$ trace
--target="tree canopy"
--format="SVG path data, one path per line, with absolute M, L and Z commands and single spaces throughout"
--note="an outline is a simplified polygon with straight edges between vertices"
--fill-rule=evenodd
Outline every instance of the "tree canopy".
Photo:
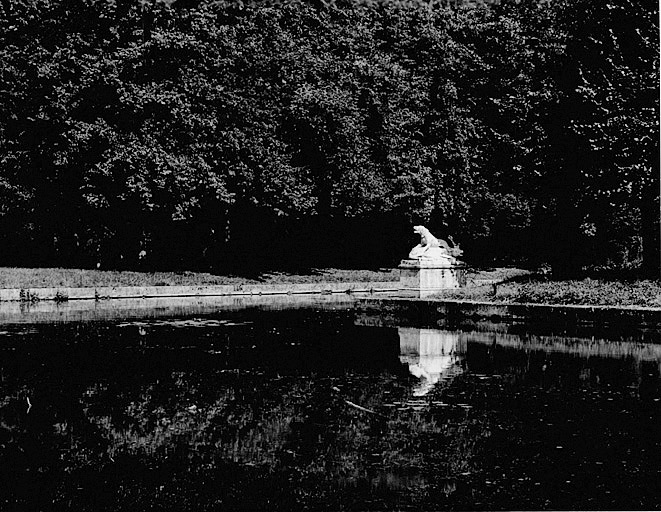
M 474 2 L 372 1 L 296 2 L 73 0 L 27 0 L 0 3 L 0 237 L 4 264 L 51 264 L 113 267 L 228 268 L 244 266 L 395 264 L 408 249 L 411 223 L 424 223 L 440 237 L 453 235 L 473 263 L 551 263 L 558 271 L 571 272 L 586 266 L 637 266 L 645 259 L 648 272 L 658 272 L 659 89 L 658 6 L 635 0 L 618 0 L 602 5 L 585 0 Z

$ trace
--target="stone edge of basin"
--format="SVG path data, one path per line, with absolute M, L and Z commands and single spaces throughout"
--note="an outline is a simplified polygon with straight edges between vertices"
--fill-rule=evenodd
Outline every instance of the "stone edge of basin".
M 318 283 L 286 283 L 269 285 L 265 284 L 174 286 L 144 286 L 140 287 L 120 286 L 98 287 L 79 287 L 20 288 L 0 289 L 0 302 L 32 302 L 44 300 L 58 301 L 79 300 L 93 300 L 168 297 L 190 297 L 246 295 L 317 294 L 344 293 L 366 293 L 395 292 L 399 290 L 399 282 L 320 282 Z
M 653 328 L 661 328 L 661 308 L 638 306 L 572 305 L 522 303 L 497 303 L 463 300 L 423 299 L 389 297 L 385 298 L 359 298 L 356 303 L 356 308 L 359 313 L 378 313 L 384 315 L 398 315 L 411 319 L 415 318 L 434 322 L 440 320 L 481 320 L 515 322 L 601 323 L 606 324 L 631 324 Z

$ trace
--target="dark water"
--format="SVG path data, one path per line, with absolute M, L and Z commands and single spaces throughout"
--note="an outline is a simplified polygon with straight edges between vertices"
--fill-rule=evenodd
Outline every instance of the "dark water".
M 0 510 L 280 510 L 617 509 L 661 509 L 661 345 L 595 337 L 571 338 L 530 334 L 503 334 L 408 327 L 374 327 L 341 304 L 322 309 L 228 311 L 186 318 L 0 326 Z

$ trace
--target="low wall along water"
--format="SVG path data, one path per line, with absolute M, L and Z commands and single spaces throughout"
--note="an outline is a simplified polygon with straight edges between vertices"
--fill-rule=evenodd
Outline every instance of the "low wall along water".
M 535 304 L 504 304 L 459 300 L 403 298 L 399 282 L 337 282 L 266 285 L 243 285 L 73 288 L 0 289 L 0 323 L 54 321 L 119 318 L 123 315 L 136 316 L 152 316 L 155 309 L 164 314 L 176 315 L 194 312 L 210 312 L 231 307 L 246 307 L 272 304 L 276 307 L 287 307 L 302 304 L 313 305 L 324 298 L 341 303 L 378 323 L 395 320 L 398 325 L 431 325 L 459 323 L 470 324 L 477 327 L 486 322 L 491 330 L 498 324 L 537 323 L 555 326 L 589 324 L 606 328 L 611 327 L 661 330 L 661 308 Z
M 0 289 L 0 302 L 10 301 L 31 302 L 50 300 L 63 302 L 71 300 L 92 300 L 138 298 L 169 297 L 188 297 L 287 294 L 367 293 L 390 292 L 396 292 L 399 288 L 399 282 L 339 282 L 321 283 L 303 283 L 263 284 L 184 286 L 101 287 L 93 288 L 89 287 L 83 288 L 68 287 L 17 289 Z

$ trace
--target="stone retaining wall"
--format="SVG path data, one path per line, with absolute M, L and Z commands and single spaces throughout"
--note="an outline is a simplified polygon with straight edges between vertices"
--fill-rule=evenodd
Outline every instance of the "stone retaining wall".
M 243 297 L 296 296 L 313 295 L 318 297 L 345 294 L 358 294 L 353 298 L 346 297 L 354 305 L 359 321 L 366 325 L 391 325 L 468 326 L 472 329 L 494 331 L 509 331 L 513 324 L 544 324 L 553 326 L 554 330 L 563 326 L 587 325 L 608 328 L 617 327 L 625 333 L 630 328 L 661 331 L 661 308 L 597 306 L 532 304 L 496 304 L 488 302 L 399 298 L 399 282 L 363 282 L 339 283 L 306 283 L 267 285 L 240 285 L 125 287 L 5 289 L 0 289 L 0 303 L 13 304 L 24 314 L 25 307 L 43 302 L 63 303 L 90 300 L 97 304 L 113 299 L 112 303 L 127 299 L 186 299 L 225 298 L 239 300 Z M 144 308 L 155 307 L 152 303 L 146 302 Z M 90 309 L 82 301 L 80 309 Z
M 429 325 L 454 324 L 469 321 L 475 322 L 485 320 L 491 323 L 510 323 L 551 324 L 556 326 L 588 324 L 600 327 L 619 327 L 634 326 L 638 328 L 661 329 L 661 308 L 600 306 L 532 304 L 500 304 L 472 301 L 427 300 L 399 298 L 362 298 L 357 301 L 356 306 L 358 314 L 374 314 L 396 323 L 400 321 Z
M 293 283 L 271 284 L 220 285 L 186 286 L 109 287 L 84 288 L 62 287 L 52 288 L 0 289 L 0 302 L 9 301 L 34 302 L 44 300 L 66 301 L 71 300 L 91 300 L 138 298 L 171 297 L 207 297 L 211 296 L 246 295 L 314 294 L 396 292 L 399 288 L 399 282 L 339 282 L 335 283 Z

